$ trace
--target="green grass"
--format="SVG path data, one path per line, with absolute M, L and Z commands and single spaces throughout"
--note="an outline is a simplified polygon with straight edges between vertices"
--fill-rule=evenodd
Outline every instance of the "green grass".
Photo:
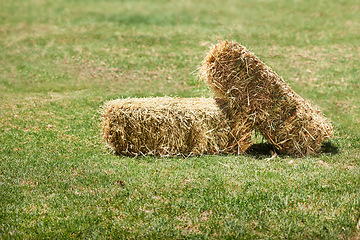
M 360 9 L 357 0 L 305 1 L 269 0 L 259 1 L 118 1 L 112 0 L 88 1 L 2 0 L 0 6 L 0 150 L 0 239 L 126 238 L 131 239 L 154 238 L 239 239 L 279 238 L 294 239 L 360 239 L 360 233 L 356 226 L 360 219 L 360 108 L 359 62 L 360 58 L 359 37 Z M 297 93 L 319 106 L 335 125 L 336 136 L 330 143 L 336 151 L 324 152 L 320 156 L 295 159 L 284 155 L 268 161 L 270 155 L 259 150 L 240 156 L 206 156 L 183 158 L 163 158 L 151 157 L 131 158 L 109 154 L 100 138 L 100 108 L 106 100 L 125 97 L 168 96 L 195 97 L 212 95 L 204 84 L 197 81 L 195 71 L 211 44 L 220 39 L 239 40 L 283 77 Z

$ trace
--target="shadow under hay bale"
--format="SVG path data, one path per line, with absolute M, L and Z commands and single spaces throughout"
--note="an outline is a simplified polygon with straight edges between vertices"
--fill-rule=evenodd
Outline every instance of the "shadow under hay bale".
M 313 106 L 294 92 L 287 83 L 270 68 L 251 52 L 239 43 L 226 41 L 219 41 L 218 44 L 212 46 L 210 51 L 205 58 L 199 70 L 199 74 L 200 78 L 206 81 L 219 97 L 223 98 L 234 112 L 233 116 L 243 116 L 240 118 L 248 118 L 253 123 L 253 127 L 261 133 L 266 139 L 270 143 L 275 146 L 279 152 L 295 156 L 301 156 L 319 153 L 322 143 L 333 135 L 332 130 L 332 126 L 318 109 Z
M 251 125 L 246 121 L 236 120 L 236 122 L 229 119 L 228 110 L 226 102 L 210 98 L 180 98 L 159 97 L 155 98 L 144 98 L 122 99 L 107 102 L 103 108 L 102 121 L 102 137 L 111 149 L 122 155 L 128 155 L 133 156 L 146 155 L 174 156 L 179 155 L 186 156 L 190 155 L 209 154 L 234 153 L 239 154 L 244 152 L 251 144 L 251 136 L 252 132 Z
M 255 158 L 271 157 L 275 152 L 276 154 L 276 150 L 273 145 L 272 145 L 268 143 L 257 143 L 252 145 L 247 149 L 246 154 L 247 154 Z
M 333 154 L 334 155 L 339 153 L 339 151 L 338 147 L 329 141 L 327 141 L 323 143 L 321 147 L 321 153 L 329 154 Z

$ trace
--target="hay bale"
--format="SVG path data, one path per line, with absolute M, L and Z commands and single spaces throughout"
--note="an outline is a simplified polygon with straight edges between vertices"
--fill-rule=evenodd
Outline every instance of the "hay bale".
M 253 123 L 255 128 L 272 144 L 282 153 L 298 156 L 302 156 L 310 154 L 316 154 L 320 149 L 323 142 L 332 136 L 332 126 L 318 109 L 295 93 L 286 82 L 256 56 L 240 44 L 233 41 L 219 41 L 217 44 L 212 46 L 199 69 L 199 74 L 200 78 L 206 81 L 219 97 L 225 99 L 236 115 L 248 116 Z
M 111 149 L 122 155 L 156 155 L 165 156 L 201 154 L 240 153 L 244 152 L 251 144 L 250 140 L 252 132 L 250 125 L 244 125 L 242 121 L 231 122 L 226 113 L 228 110 L 224 101 L 209 98 L 181 98 L 157 97 L 155 98 L 140 98 L 120 99 L 107 102 L 103 108 L 102 121 L 102 137 Z

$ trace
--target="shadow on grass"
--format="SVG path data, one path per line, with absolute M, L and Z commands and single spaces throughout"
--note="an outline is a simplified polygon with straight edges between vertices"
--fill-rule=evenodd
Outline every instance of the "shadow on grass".
M 273 155 L 275 153 L 279 156 L 286 156 L 286 154 L 279 154 L 275 147 L 268 143 L 257 143 L 259 144 L 254 144 L 245 152 L 250 156 L 258 159 L 259 158 L 269 157 Z M 334 155 L 339 153 L 338 147 L 333 144 L 331 141 L 323 143 L 323 144 L 321 148 L 320 153 Z
M 258 143 L 251 146 L 246 150 L 245 154 L 256 159 L 259 159 L 271 157 L 275 154 L 278 156 L 289 156 L 285 154 L 280 154 L 275 148 L 274 146 L 268 143 Z M 334 143 L 329 142 L 325 142 L 322 146 L 320 152 L 320 153 L 334 155 L 339 153 L 338 147 L 333 144 Z M 114 152 L 115 155 L 121 157 L 137 158 L 148 159 L 149 161 L 153 161 L 159 158 L 159 156 L 157 155 L 140 155 L 136 156 L 132 155 L 128 155 L 120 154 L 116 152 Z M 174 156 L 169 156 L 164 158 L 180 158 L 199 157 L 196 155 L 176 155 Z M 203 154 L 206 155 L 208 154 Z
M 333 145 L 333 143 L 329 141 L 324 143 L 323 144 L 321 148 L 321 152 L 320 150 L 321 153 L 330 154 L 334 155 L 339 153 L 339 150 L 337 146 Z
M 271 144 L 265 143 L 257 143 L 259 144 L 254 144 L 247 149 L 246 154 L 250 156 L 259 159 L 257 158 L 262 158 L 272 156 L 275 152 L 276 154 L 276 150 Z

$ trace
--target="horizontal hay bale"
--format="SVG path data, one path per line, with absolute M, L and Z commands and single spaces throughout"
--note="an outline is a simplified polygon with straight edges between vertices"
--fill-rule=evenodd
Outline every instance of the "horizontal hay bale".
M 266 65 L 257 57 L 240 44 L 233 41 L 220 41 L 213 46 L 205 58 L 199 70 L 199 74 L 200 78 L 206 81 L 219 97 L 223 98 L 233 110 L 235 115 L 239 115 L 248 116 L 253 123 L 255 128 L 272 144 L 282 153 L 298 156 L 302 156 L 310 154 L 316 154 L 320 149 L 323 142 L 332 136 L 332 126 L 318 109 L 302 98 L 292 90 L 288 84 L 269 67 Z
M 107 102 L 103 108 L 102 121 L 102 137 L 111 149 L 122 155 L 153 155 L 170 156 L 177 155 L 235 153 L 243 153 L 251 144 L 250 140 L 252 132 L 250 124 L 242 125 L 248 121 L 243 121 L 237 120 L 235 124 L 230 120 L 226 113 L 227 109 L 226 105 L 223 101 L 210 98 L 183 98 L 158 97 L 154 98 L 140 98 L 120 99 Z

